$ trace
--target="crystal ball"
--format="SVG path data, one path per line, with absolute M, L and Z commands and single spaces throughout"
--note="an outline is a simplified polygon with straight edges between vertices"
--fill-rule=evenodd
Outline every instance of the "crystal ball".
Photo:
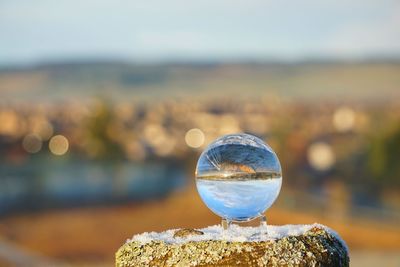
M 282 182 L 282 175 L 281 166 L 277 156 L 271 147 L 255 136 L 247 134 L 233 134 L 220 137 L 209 145 L 202 153 L 197 163 L 196 172 L 196 184 L 200 197 L 209 209 L 222 218 L 231 221 L 249 221 L 263 215 L 263 214 L 274 202 L 279 194 Z

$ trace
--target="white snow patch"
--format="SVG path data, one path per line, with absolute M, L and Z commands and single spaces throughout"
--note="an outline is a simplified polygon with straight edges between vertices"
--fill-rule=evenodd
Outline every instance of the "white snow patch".
M 284 237 L 301 235 L 314 227 L 322 228 L 337 238 L 343 245 L 348 252 L 348 248 L 346 244 L 335 231 L 326 226 L 315 223 L 316 224 L 302 225 L 288 225 L 276 226 L 270 225 L 266 226 L 268 234 L 265 234 L 265 226 L 253 227 L 242 227 L 234 224 L 226 231 L 219 225 L 210 226 L 202 229 L 197 229 L 205 233 L 202 235 L 190 235 L 186 237 L 182 237 L 174 238 L 173 235 L 177 229 L 173 229 L 158 233 L 156 232 L 147 232 L 140 234 L 134 235 L 132 239 L 128 239 L 127 242 L 131 242 L 136 241 L 144 244 L 153 241 L 161 241 L 172 244 L 178 244 L 193 241 L 221 240 L 231 242 L 255 242 L 279 239 Z

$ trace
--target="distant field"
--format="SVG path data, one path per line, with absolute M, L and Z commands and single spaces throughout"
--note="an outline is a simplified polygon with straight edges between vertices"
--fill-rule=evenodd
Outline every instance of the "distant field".
M 87 63 L 83 64 L 62 64 L 46 65 L 20 69 L 6 69 L 0 70 L 0 101 L 67 99 L 82 99 L 93 96 L 101 96 L 112 97 L 117 100 L 122 98 L 126 100 L 137 99 L 141 100 L 163 98 L 226 96 L 255 98 L 263 95 L 274 94 L 287 98 L 307 100 L 319 99 L 344 100 L 383 101 L 400 97 L 400 63 L 322 63 L 286 64 L 184 64 L 140 65 L 116 63 Z

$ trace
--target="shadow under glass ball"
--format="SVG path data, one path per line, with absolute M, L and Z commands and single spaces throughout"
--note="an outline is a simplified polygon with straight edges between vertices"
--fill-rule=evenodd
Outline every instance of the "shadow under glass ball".
M 247 134 L 225 135 L 211 143 L 201 155 L 198 161 L 196 169 L 196 184 L 199 194 L 206 205 L 216 214 L 225 219 L 232 221 L 248 221 L 263 215 L 263 214 L 273 203 L 279 194 L 282 181 L 281 167 L 278 159 L 274 151 L 260 139 L 254 136 Z

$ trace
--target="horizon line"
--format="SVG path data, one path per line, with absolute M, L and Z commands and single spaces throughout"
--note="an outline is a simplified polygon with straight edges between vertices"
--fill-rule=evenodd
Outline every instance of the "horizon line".
M 213 57 L 205 58 L 190 58 L 160 59 L 156 60 L 142 59 L 124 59 L 120 57 L 97 57 L 97 56 L 61 58 L 45 59 L 37 60 L 29 62 L 19 62 L 4 64 L 0 63 L 0 70 L 36 69 L 35 68 L 55 66 L 84 65 L 106 64 L 156 66 L 181 65 L 227 65 L 231 64 L 244 65 L 271 65 L 275 64 L 280 65 L 322 64 L 362 64 L 385 63 L 392 63 L 396 64 L 400 63 L 400 55 L 394 56 L 372 56 L 359 58 L 349 57 L 317 56 L 312 57 L 292 58 L 291 59 L 282 57 L 256 58 L 252 57 L 232 58 L 217 58 Z

